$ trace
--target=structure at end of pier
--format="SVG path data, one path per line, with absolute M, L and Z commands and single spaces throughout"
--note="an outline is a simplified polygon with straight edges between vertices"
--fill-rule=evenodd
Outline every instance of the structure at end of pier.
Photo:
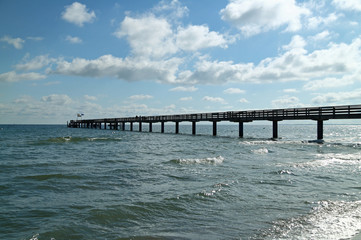
M 244 133 L 244 123 L 264 120 L 271 121 L 273 127 L 272 136 L 274 139 L 278 138 L 278 122 L 285 120 L 310 120 L 317 121 L 317 140 L 323 140 L 323 122 L 332 119 L 361 119 L 361 105 L 347 105 L 345 106 L 330 106 L 320 107 L 298 108 L 277 109 L 259 110 L 235 111 L 204 113 L 183 114 L 173 115 L 145 116 L 140 116 L 120 118 L 89 119 L 71 120 L 67 124 L 68 127 L 75 128 L 100 128 L 117 130 L 119 129 L 125 131 L 125 125 L 129 124 L 130 131 L 133 131 L 133 124 L 138 123 L 140 133 L 142 130 L 142 124 L 149 124 L 149 132 L 152 132 L 152 127 L 154 123 L 161 123 L 161 133 L 164 133 L 164 126 L 165 122 L 175 122 L 175 133 L 179 134 L 179 123 L 186 121 L 192 123 L 192 134 L 196 135 L 196 122 L 207 121 L 213 123 L 213 135 L 217 136 L 217 123 L 223 121 L 235 122 L 239 124 L 239 137 L 243 139 Z

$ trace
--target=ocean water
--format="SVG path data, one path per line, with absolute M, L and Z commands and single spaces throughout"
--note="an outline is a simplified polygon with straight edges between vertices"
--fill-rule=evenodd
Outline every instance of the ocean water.
M 0 239 L 36 240 L 85 239 L 360 239 L 361 225 L 361 125 L 324 125 L 324 144 L 319 144 L 307 141 L 316 139 L 316 125 L 279 125 L 279 139 L 275 141 L 269 138 L 272 134 L 272 126 L 245 124 L 243 139 L 239 139 L 237 125 L 218 125 L 218 137 L 212 137 L 212 125 L 197 125 L 197 136 L 191 135 L 191 125 L 180 124 L 180 135 L 173 134 L 175 125 L 167 125 L 165 134 L 159 133 L 159 126 L 153 124 L 153 133 L 148 133 L 146 124 L 142 133 L 137 132 L 91 129 L 70 129 L 62 125 L 0 125 Z

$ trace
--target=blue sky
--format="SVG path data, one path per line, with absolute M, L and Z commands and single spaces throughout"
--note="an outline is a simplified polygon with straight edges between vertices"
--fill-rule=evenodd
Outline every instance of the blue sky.
M 356 104 L 361 103 L 361 0 L 302 1 L 288 0 L 179 0 L 157 1 L 146 0 L 118 1 L 89 1 L 5 0 L 0 2 L 0 94 L 0 123 L 62 123 L 75 118 L 77 113 L 83 113 L 85 118 L 102 118 L 220 111 Z

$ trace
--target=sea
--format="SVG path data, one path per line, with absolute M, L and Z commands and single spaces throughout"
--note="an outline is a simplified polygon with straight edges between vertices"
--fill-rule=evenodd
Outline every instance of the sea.
M 248 123 L 244 124 L 244 138 L 238 138 L 238 125 L 218 124 L 217 136 L 212 136 L 212 124 L 197 124 L 197 135 L 192 135 L 191 124 L 180 123 L 180 134 L 174 134 L 175 126 L 170 123 L 165 126 L 165 133 L 160 133 L 160 126 L 153 124 L 152 134 L 147 129 L 147 125 L 143 124 L 142 132 L 137 131 L 137 126 L 131 131 L 78 128 L 68 128 L 64 125 L 0 125 L 0 239 L 21 240 L 104 239 L 114 240 L 129 239 L 181 239 L 361 239 L 361 125 L 332 125 L 330 120 L 324 127 L 324 143 L 316 142 L 317 130 L 316 122 L 308 124 L 278 124 L 279 139 L 272 139 L 272 125 L 269 121 L 259 124 Z

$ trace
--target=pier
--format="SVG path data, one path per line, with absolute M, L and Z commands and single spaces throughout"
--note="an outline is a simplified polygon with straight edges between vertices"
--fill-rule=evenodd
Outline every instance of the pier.
M 75 128 L 93 128 L 119 130 L 125 130 L 126 124 L 129 124 L 130 131 L 134 131 L 133 124 L 138 122 L 139 132 L 142 132 L 142 124 L 149 124 L 149 132 L 152 132 L 152 125 L 156 123 L 161 123 L 161 133 L 164 133 L 164 126 L 165 122 L 175 122 L 175 134 L 179 134 L 179 122 L 192 122 L 192 134 L 196 136 L 196 122 L 213 122 L 213 136 L 217 136 L 217 123 L 225 121 L 234 122 L 238 123 L 239 133 L 239 137 L 243 139 L 244 131 L 244 124 L 247 123 L 264 120 L 272 122 L 273 131 L 272 132 L 272 138 L 278 138 L 278 122 L 285 120 L 310 120 L 317 121 L 317 140 L 323 140 L 323 123 L 328 120 L 335 119 L 361 119 L 361 105 L 347 105 L 345 106 L 328 106 L 320 107 L 298 108 L 274 109 L 218 112 L 206 113 L 178 114 L 174 115 L 145 116 L 141 116 L 118 118 L 70 120 L 67 124 L 68 127 Z

